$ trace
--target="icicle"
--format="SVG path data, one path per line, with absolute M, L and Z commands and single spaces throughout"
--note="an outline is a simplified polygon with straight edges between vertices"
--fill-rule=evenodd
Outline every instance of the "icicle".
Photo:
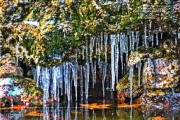
M 84 61 L 84 54 L 85 46 L 82 46 L 82 58 Z
M 123 58 L 124 44 L 123 40 L 124 42 L 123 38 L 124 40 L 124 38 L 122 33 L 120 33 L 120 39 L 119 37 L 120 41 L 119 39 L 120 47 L 120 52 L 121 66 L 121 70 L 123 74 Z
M 56 95 L 55 97 L 54 95 L 54 99 L 59 103 L 60 99 L 59 100 L 60 96 L 59 97 L 60 93 L 60 89 L 61 83 L 60 73 L 61 75 L 60 71 L 60 67 L 58 65 L 58 74 L 59 78 L 57 80 L 57 86 L 56 90 L 57 88 Z
M 94 73 L 93 71 L 93 87 L 94 89 L 94 85 L 96 82 L 96 62 L 94 62 L 93 69 Z
M 103 71 L 102 76 L 102 85 L 103 95 L 103 99 L 105 96 L 105 83 L 106 75 L 107 63 L 105 62 L 102 67 Z
M 92 63 L 92 56 L 93 52 L 94 48 L 93 50 L 94 46 L 94 38 L 91 38 L 90 43 L 90 63 Z
M 18 61 L 19 55 L 19 49 L 18 51 L 19 47 L 19 42 L 16 41 L 16 65 L 18 66 L 19 65 L 18 63 L 19 59 Z
M 131 52 L 132 50 L 132 38 L 130 33 L 129 35 L 129 46 Z
M 59 80 L 60 78 L 59 84 L 60 89 L 61 87 L 61 96 L 63 93 L 63 69 L 64 67 L 62 63 L 59 67 L 60 67 L 60 73 L 59 78 L 60 76 Z M 58 102 L 59 100 L 60 96 L 59 98 L 58 96 Z
M 70 65 L 72 69 L 73 77 L 71 78 L 74 78 L 74 82 L 75 92 L 76 102 L 77 100 L 77 75 L 78 71 L 77 73 L 78 63 L 75 63 L 75 65 L 71 64 L 73 63 L 68 64 Z M 72 87 L 71 86 L 71 88 L 72 88 Z
M 74 78 L 75 93 L 76 100 L 77 102 L 77 83 L 78 71 L 78 63 L 75 63 Z
M 175 45 L 177 45 L 177 37 L 175 37 Z
M 129 42 L 130 46 L 130 51 L 134 51 L 134 32 L 133 31 L 129 33 L 129 41 L 130 43 Z
M 129 56 L 128 51 L 128 41 L 125 41 L 126 45 L 126 50 L 125 48 L 126 52 L 125 50 L 126 56 L 126 63 L 128 63 Z
M 156 45 L 160 44 L 159 43 L 158 36 L 158 30 L 156 30 Z
M 54 98 L 56 101 L 57 97 L 56 94 L 57 96 L 57 90 L 56 92 L 58 84 L 57 81 L 58 68 L 55 67 L 55 65 L 52 69 L 53 82 L 52 91 L 52 95 L 55 95 L 51 98 Z
M 132 49 L 130 50 L 134 51 L 134 47 L 135 41 L 136 40 L 134 36 L 134 32 L 133 30 L 131 34 L 133 35 L 131 35 L 132 47 L 131 45 Z
M 145 23 L 144 30 L 144 43 L 146 48 L 148 48 L 147 39 L 147 27 Z
M 67 94 L 68 102 L 70 102 L 70 80 L 69 75 L 70 77 L 69 73 L 70 75 L 69 70 L 68 64 L 66 61 L 64 64 L 64 76 L 65 90 L 65 94 Z
M 104 40 L 105 52 L 105 62 L 107 62 L 107 46 L 108 34 L 106 32 L 104 35 Z
M 64 0 L 59 0 L 60 3 L 64 3 L 66 1 Z
M 149 28 L 151 31 L 152 25 L 152 21 L 150 21 L 149 24 Z
M 55 66 L 51 68 L 52 74 L 52 82 L 53 80 L 52 85 L 52 92 L 51 92 L 53 96 L 51 97 L 55 99 L 54 100 L 58 101 L 59 103 L 59 100 L 60 96 L 59 98 L 60 90 L 59 91 L 60 87 L 62 90 L 63 82 L 63 74 L 62 76 L 63 72 L 62 69 L 62 65 L 60 65 L 56 67 Z
M 132 106 L 132 100 L 133 94 L 132 96 L 133 91 L 133 87 L 132 89 L 133 85 L 133 68 L 134 70 L 133 66 L 130 66 L 129 71 L 130 85 L 130 103 Z
M 97 52 L 98 50 L 98 62 L 100 62 L 100 57 L 101 47 L 100 40 L 98 40 L 97 48 L 98 46 L 97 50 L 98 48 Z
M 119 80 L 118 79 L 118 75 L 119 69 L 118 71 L 119 61 L 119 48 L 118 39 L 116 39 L 115 50 L 114 58 L 115 56 L 114 60 L 115 58 L 115 64 L 114 62 L 115 66 L 115 74 L 116 82 L 117 84 Z
M 83 69 L 81 64 L 79 70 L 80 68 L 80 92 L 82 98 L 83 96 L 83 89 L 84 85 L 83 80 Z
M 39 85 L 39 80 L 41 67 L 38 65 L 36 67 L 36 82 L 37 88 Z
M 140 89 L 140 85 L 141 73 L 141 65 L 142 65 L 140 60 L 137 64 L 138 70 L 138 86 Z
M 94 70 L 93 63 L 91 63 L 91 67 L 92 79 L 92 88 L 94 88 Z
M 86 40 L 86 47 L 85 45 L 86 53 L 86 62 L 88 62 L 88 54 L 89 56 L 88 51 L 88 40 Z
M 86 76 L 85 81 L 85 87 L 86 99 L 88 99 L 88 95 L 89 87 L 89 63 L 87 61 L 86 66 L 86 70 L 85 71 L 86 75 L 84 76 Z
M 104 42 L 103 38 L 103 34 L 102 32 L 100 36 L 101 44 L 100 42 L 101 47 L 100 50 L 103 50 L 103 40 Z
M 115 56 L 114 58 L 115 54 L 114 50 L 115 44 L 115 35 L 111 35 L 111 76 L 112 82 L 111 86 L 112 84 L 111 88 L 114 92 L 115 80 L 115 59 L 114 61 Z
M 153 34 L 151 40 L 152 38 L 152 48 L 154 45 L 154 36 Z
M 174 93 L 174 88 L 170 88 L 172 89 L 172 95 L 174 95 L 175 91 Z
M 74 50 L 76 51 L 75 55 L 75 61 L 77 64 L 78 60 L 78 55 L 79 49 L 78 48 Z
M 42 73 L 41 78 L 41 85 L 40 83 L 42 90 L 43 88 L 43 102 L 46 103 L 49 99 L 49 93 L 50 79 L 50 74 L 48 69 L 46 68 L 42 68 L 42 70 L 41 75 Z
M 139 40 L 139 31 L 136 31 L 136 39 L 135 37 L 136 41 L 136 49 L 138 52 Z
M 96 44 L 95 49 L 96 47 L 95 52 L 96 56 L 98 53 L 98 38 L 95 38 L 95 46 Z

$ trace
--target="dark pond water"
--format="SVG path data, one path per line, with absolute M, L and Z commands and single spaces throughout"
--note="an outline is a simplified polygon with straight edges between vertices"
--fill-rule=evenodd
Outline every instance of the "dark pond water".
M 47 105 L 41 106 L 32 107 L 28 106 L 16 106 L 8 108 L 0 108 L 0 120 L 180 120 L 180 110 L 173 109 L 160 109 L 150 108 L 148 109 L 141 106 L 137 104 L 130 105 L 126 104 L 122 105 L 118 104 L 115 98 L 115 94 L 113 93 L 106 94 L 106 98 L 96 97 L 97 96 L 102 96 L 99 94 L 92 96 L 90 92 L 89 99 L 90 100 L 84 100 L 84 97 L 77 101 L 79 102 L 74 102 L 74 101 L 70 103 L 66 102 L 66 99 L 63 99 L 62 102 L 58 103 L 52 103 Z
M 89 107 L 85 105 L 82 107 L 76 104 L 76 106 L 72 106 L 68 103 L 67 106 L 62 106 L 59 104 L 54 105 L 56 106 L 32 107 L 25 107 L 21 109 L 17 110 L 18 109 L 5 109 L 1 110 L 0 116 L 0 120 L 180 120 L 180 111 L 178 110 L 169 110 L 171 111 L 163 110 L 156 110 L 152 111 L 144 110 L 140 107 L 135 108 L 131 107 L 118 108 L 120 107 L 111 105 L 110 107 L 106 107 L 110 105 L 111 104 L 91 103 L 90 102 Z

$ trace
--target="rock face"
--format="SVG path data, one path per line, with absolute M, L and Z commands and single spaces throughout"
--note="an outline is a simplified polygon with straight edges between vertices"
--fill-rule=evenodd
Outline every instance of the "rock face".
M 6 97 L 7 96 L 11 96 L 20 95 L 21 92 L 22 94 L 22 89 L 18 88 L 16 85 L 16 87 L 12 84 L 14 84 L 14 80 L 11 78 L 14 76 L 21 76 L 22 78 L 23 74 L 23 69 L 21 67 L 17 67 L 15 64 L 15 61 L 9 53 L 8 53 L 4 55 L 0 58 L 0 65 L 1 63 L 0 70 L 0 98 Z
M 140 97 L 138 98 L 142 104 L 142 108 L 144 108 L 148 110 L 149 111 L 156 111 L 155 109 L 163 110 L 166 109 L 180 109 L 180 99 L 179 78 L 179 64 L 177 59 L 168 59 L 160 58 L 152 60 L 151 58 L 147 58 L 147 60 L 144 64 L 141 79 L 142 77 L 142 87 L 139 87 L 137 83 L 138 83 L 137 78 L 135 73 L 133 77 L 132 90 L 132 98 Z M 130 76 L 126 75 L 121 79 L 120 79 L 119 83 L 116 87 L 118 91 L 118 93 L 117 97 L 119 101 L 119 103 L 124 103 L 125 99 L 130 98 L 130 89 L 129 91 L 130 85 L 129 77 Z
M 6 107 L 11 106 L 15 104 L 24 104 L 28 102 L 28 103 L 37 102 L 42 98 L 42 91 L 41 89 L 36 87 L 36 81 L 35 81 L 32 79 L 23 77 L 23 70 L 22 68 L 15 65 L 15 61 L 12 58 L 10 54 L 6 54 L 1 57 L 0 62 L 1 66 L 0 67 L 0 107 Z
M 13 95 L 11 96 L 22 95 L 20 94 L 24 91 L 16 86 L 15 88 L 13 85 L 14 84 L 14 80 L 11 78 L 0 78 L 0 98 L 2 98 L 6 96 L 10 96 Z
M 177 92 L 176 89 L 178 88 L 179 80 L 179 75 L 178 77 L 179 71 L 179 65 L 178 60 L 174 59 L 168 60 L 162 58 L 160 59 L 154 59 L 156 60 L 147 59 L 149 60 L 145 63 L 143 71 L 143 76 L 144 84 L 146 91 L 141 97 L 142 105 L 147 108 L 150 109 L 165 109 L 170 108 L 175 109 L 179 109 L 180 101 L 179 103 L 180 97 L 180 93 L 175 93 Z
M 154 60 L 148 59 L 144 66 L 143 73 L 144 85 L 145 83 L 146 88 L 151 89 L 165 89 L 177 87 L 179 81 L 178 74 L 178 60 L 173 60 L 175 59 L 170 60 L 160 59 L 156 59 Z
M 21 67 L 17 67 L 15 64 L 15 61 L 9 53 L 8 53 L 4 55 L 0 58 L 0 65 L 3 65 L 1 66 L 0 67 L 0 78 L 5 78 L 15 76 L 23 76 L 23 71 Z

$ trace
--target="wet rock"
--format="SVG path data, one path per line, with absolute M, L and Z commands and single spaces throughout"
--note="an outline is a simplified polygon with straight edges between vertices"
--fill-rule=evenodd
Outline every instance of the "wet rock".
M 0 103 L 0 107 L 10 107 L 11 106 L 11 102 L 9 98 L 7 97 L 2 97 L 4 98 L 0 99 L 1 100 Z
M 166 95 L 166 99 L 168 100 L 169 108 L 175 110 L 180 110 L 180 93 L 172 93 L 174 94 L 170 94 Z
M 21 67 L 17 67 L 15 64 L 15 61 L 9 53 L 8 53 L 4 55 L 0 58 L 0 66 L 1 64 L 0 69 L 0 78 L 5 78 L 15 76 L 23 76 L 23 69 Z
M 117 92 L 117 96 L 119 103 L 129 102 L 131 97 L 130 90 L 130 85 L 129 74 L 127 74 L 122 78 L 120 79 L 116 87 Z M 132 93 L 132 99 L 136 101 L 137 101 L 139 97 L 143 94 L 144 91 L 143 91 L 142 87 L 139 87 L 138 84 L 138 77 L 136 74 L 133 76 L 133 80 Z
M 0 98 L 11 96 L 21 95 L 23 91 L 23 89 L 22 89 L 16 85 L 15 84 L 15 80 L 14 82 L 13 78 L 0 78 Z
M 36 87 L 36 81 L 32 79 L 28 78 L 18 77 L 15 77 L 11 78 L 1 78 L 0 81 L 0 103 L 1 107 L 8 107 L 9 105 L 20 104 L 25 104 L 27 103 L 31 105 L 34 104 L 40 104 L 40 102 L 42 98 L 42 90 L 40 88 Z
M 177 1 L 177 3 L 176 1 L 174 5 L 173 8 L 176 12 L 180 12 L 180 1 Z
M 166 97 L 165 99 L 165 94 L 164 92 L 160 90 L 155 90 L 157 91 L 150 90 L 152 91 L 148 91 L 148 92 L 143 94 L 141 97 L 142 106 L 143 106 L 150 109 L 165 109 L 163 108 L 168 107 Z
M 154 59 L 156 60 L 147 59 L 149 60 L 145 63 L 143 71 L 144 71 L 143 73 L 144 81 L 146 85 L 146 88 L 152 89 L 156 88 L 161 89 L 173 88 L 178 86 L 179 79 L 178 76 L 178 60 L 173 59 L 171 60 L 167 60 L 162 58 L 160 59 Z
M 17 98 L 15 97 L 18 96 L 22 95 L 23 91 L 24 90 L 17 85 L 15 85 L 15 83 L 13 79 L 14 78 L 0 78 L 0 106 L 3 107 L 8 107 L 14 104 L 14 102 L 13 98 Z
M 9 53 L 7 53 L 0 58 L 0 92 L 0 106 L 3 107 L 7 107 L 16 104 L 24 104 L 27 102 L 32 104 L 33 103 L 38 103 L 42 97 L 42 91 L 41 89 L 36 87 L 36 81 L 32 79 L 23 77 L 23 72 L 22 68 L 15 65 L 15 61 Z
M 167 118 L 172 118 L 176 117 L 178 118 L 180 107 L 180 93 L 176 93 L 172 94 L 173 93 L 164 94 L 166 93 L 160 90 L 150 90 L 146 92 L 148 93 L 141 96 L 142 104 L 142 111 L 144 115 L 144 116 L 148 117 L 149 116 L 163 116 Z M 176 112 L 178 113 L 173 113 Z

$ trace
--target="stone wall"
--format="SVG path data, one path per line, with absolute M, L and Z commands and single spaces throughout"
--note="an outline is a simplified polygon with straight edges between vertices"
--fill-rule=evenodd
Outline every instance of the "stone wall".
M 179 68 L 178 64 L 178 60 L 172 59 L 173 60 L 168 60 L 161 58 L 162 59 L 157 59 L 153 60 L 149 59 L 148 60 L 145 64 L 143 70 L 143 77 L 144 83 L 146 87 L 146 88 L 151 89 L 164 89 L 177 87 L 178 85 L 179 80 L 178 75 Z

